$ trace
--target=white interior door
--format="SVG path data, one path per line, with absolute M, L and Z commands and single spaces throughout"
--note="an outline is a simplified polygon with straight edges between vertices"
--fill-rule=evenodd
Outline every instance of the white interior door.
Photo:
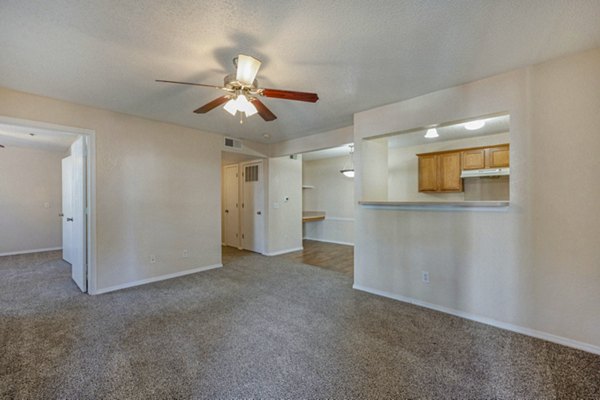
M 61 214 L 62 224 L 62 245 L 63 259 L 72 264 L 73 249 L 72 228 L 72 222 L 67 220 L 67 218 L 71 218 L 73 213 L 72 208 L 72 182 L 73 168 L 71 155 L 63 159 L 62 160 L 62 210 Z
M 242 248 L 260 253 L 264 253 L 264 198 L 263 171 L 263 166 L 262 161 L 256 161 L 242 164 L 242 179 L 243 197 L 241 213 L 242 213 Z
M 239 165 L 230 165 L 224 167 L 223 176 L 223 207 L 222 224 L 224 243 L 225 245 L 240 248 L 240 227 L 239 204 Z
M 68 222 L 72 224 L 72 278 L 83 292 L 87 291 L 87 264 L 86 260 L 87 256 L 86 203 L 86 153 L 85 138 L 81 137 L 71 145 L 72 181 L 72 214 Z

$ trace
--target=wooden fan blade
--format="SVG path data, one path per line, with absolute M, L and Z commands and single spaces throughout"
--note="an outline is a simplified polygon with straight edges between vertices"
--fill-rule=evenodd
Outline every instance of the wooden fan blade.
M 268 97 L 284 99 L 289 100 L 303 101 L 308 102 L 317 102 L 319 98 L 317 94 L 315 93 L 301 92 L 284 90 L 272 89 L 262 89 L 260 92 L 261 95 Z
M 252 98 L 251 100 L 252 104 L 256 107 L 258 114 L 266 121 L 271 121 L 276 119 L 277 118 L 266 106 L 266 105 L 256 98 Z
M 206 113 L 230 100 L 230 96 L 226 95 L 215 99 L 199 108 L 195 110 L 194 109 L 194 113 L 200 114 L 202 113 Z
M 155 80 L 156 82 L 169 83 L 179 84 L 196 86 L 207 87 L 218 89 L 226 90 L 226 88 L 220 86 L 203 84 L 187 82 L 174 81 L 164 80 Z

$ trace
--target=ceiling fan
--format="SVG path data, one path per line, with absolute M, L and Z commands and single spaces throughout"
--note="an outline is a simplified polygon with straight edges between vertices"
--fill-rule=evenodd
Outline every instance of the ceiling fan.
M 256 78 L 257 73 L 261 65 L 261 61 L 251 56 L 241 54 L 233 59 L 233 63 L 236 68 L 236 73 L 227 75 L 224 80 L 224 86 L 219 86 L 196 83 L 164 80 L 156 80 L 156 82 L 172 83 L 214 88 L 227 92 L 227 94 L 215 99 L 195 110 L 194 113 L 203 114 L 223 104 L 226 111 L 235 116 L 238 111 L 240 112 L 240 123 L 243 123 L 242 115 L 248 117 L 257 113 L 266 121 L 271 121 L 277 118 L 258 97 L 259 96 L 289 100 L 303 101 L 314 103 L 318 101 L 318 94 L 312 93 L 264 88 L 259 88 Z

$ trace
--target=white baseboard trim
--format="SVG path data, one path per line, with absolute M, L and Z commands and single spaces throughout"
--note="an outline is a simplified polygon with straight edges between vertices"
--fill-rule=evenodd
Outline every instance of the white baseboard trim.
M 268 252 L 262 253 L 262 254 L 266 256 L 274 256 L 281 255 L 289 253 L 303 250 L 303 247 L 299 247 L 297 248 L 287 249 L 275 252 L 271 252 L 267 253 Z
M 146 284 L 170 279 L 200 272 L 222 267 L 222 264 L 208 265 L 210 266 L 199 267 L 187 270 L 169 274 L 167 274 L 126 283 L 98 289 L 90 292 L 88 293 L 92 295 L 102 294 L 119 290 L 129 288 Z
M 330 216 L 327 215 L 325 221 L 328 220 L 333 221 L 337 221 L 354 222 L 355 220 L 355 218 L 340 217 L 336 217 Z
M 362 291 L 396 300 L 431 309 L 463 318 L 499 328 L 533 337 L 595 354 L 600 355 L 600 346 L 590 344 L 563 337 L 544 332 L 500 321 L 490 318 L 471 313 L 458 310 L 430 303 L 409 297 L 366 287 L 354 283 L 353 289 Z
M 62 247 L 53 247 L 51 248 L 34 249 L 30 250 L 23 250 L 14 252 L 10 252 L 0 253 L 0 256 L 5 256 L 16 255 L 27 254 L 43 252 L 52 251 L 62 250 Z
M 343 245 L 354 246 L 354 243 L 339 241 L 333 240 L 329 240 L 318 238 L 308 237 L 304 237 L 303 240 L 309 240 L 322 242 L 329 243 L 338 244 Z

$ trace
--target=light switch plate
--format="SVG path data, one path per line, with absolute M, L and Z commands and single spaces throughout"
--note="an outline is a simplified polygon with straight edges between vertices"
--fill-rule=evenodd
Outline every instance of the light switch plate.
M 430 283 L 430 277 L 429 272 L 425 271 L 422 271 L 422 279 L 423 283 Z

